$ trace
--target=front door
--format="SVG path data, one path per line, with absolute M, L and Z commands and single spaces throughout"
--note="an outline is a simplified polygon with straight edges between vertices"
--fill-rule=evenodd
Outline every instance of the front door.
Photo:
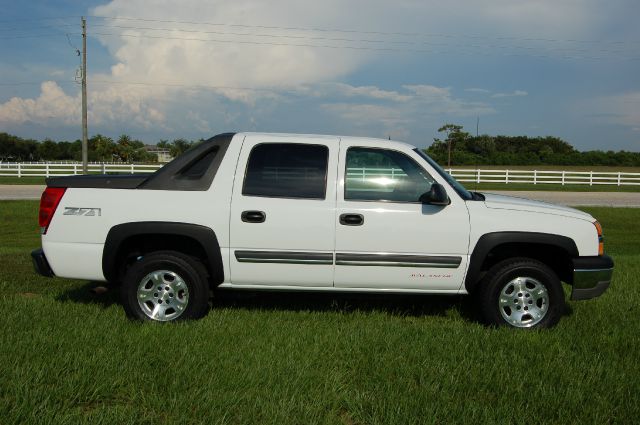
M 376 146 L 369 142 L 363 147 L 354 142 L 342 141 L 341 145 L 336 216 L 336 262 L 334 282 L 336 288 L 363 288 L 457 292 L 461 286 L 468 260 L 469 218 L 465 203 L 449 186 L 445 186 L 452 203 L 446 206 L 422 204 L 418 199 L 435 182 L 444 183 L 439 176 L 435 178 L 428 172 L 429 166 L 417 153 L 401 148 L 395 149 L 382 142 Z
M 283 143 L 282 137 L 255 135 L 246 135 L 239 158 L 233 190 L 230 223 L 230 264 L 232 285 L 244 285 L 329 287 L 333 285 L 333 256 L 335 225 L 334 221 L 337 169 L 328 165 L 337 163 L 339 142 L 337 138 L 295 136 Z

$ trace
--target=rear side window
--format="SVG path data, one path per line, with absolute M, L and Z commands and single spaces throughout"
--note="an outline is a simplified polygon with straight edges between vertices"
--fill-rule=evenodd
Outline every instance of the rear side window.
M 216 146 L 210 150 L 194 160 L 182 169 L 180 171 L 178 175 L 179 178 L 196 179 L 202 178 L 216 156 L 219 150 L 220 149 Z
M 251 151 L 248 162 L 242 191 L 242 195 L 251 196 L 313 199 L 325 199 L 328 158 L 329 151 L 327 146 L 320 145 L 285 143 L 266 143 L 257 145 Z

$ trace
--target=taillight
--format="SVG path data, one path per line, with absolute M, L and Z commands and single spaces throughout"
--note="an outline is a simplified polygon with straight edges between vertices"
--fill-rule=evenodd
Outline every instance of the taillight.
M 603 230 L 601 224 L 597 221 L 593 223 L 596 228 L 598 237 L 598 255 L 603 255 L 604 253 L 604 245 Z
M 55 212 L 67 188 L 47 187 L 41 197 L 39 212 L 39 225 L 41 229 L 41 234 L 46 234 L 47 230 Z

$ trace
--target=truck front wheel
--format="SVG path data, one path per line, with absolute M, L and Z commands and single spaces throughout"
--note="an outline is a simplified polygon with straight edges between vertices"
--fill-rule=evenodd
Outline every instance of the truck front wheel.
M 171 321 L 202 318 L 208 310 L 208 286 L 206 269 L 198 260 L 178 252 L 170 251 L 160 251 L 151 253 L 142 257 L 127 270 L 121 288 L 123 306 L 128 317 L 138 320 L 149 320 L 166 322 Z
M 564 310 L 564 295 L 561 283 L 554 271 L 544 264 L 534 259 L 522 258 L 515 258 L 502 261 L 491 268 L 481 282 L 478 295 L 482 314 L 487 323 L 500 326 L 506 325 L 518 328 L 550 328 L 559 322 Z

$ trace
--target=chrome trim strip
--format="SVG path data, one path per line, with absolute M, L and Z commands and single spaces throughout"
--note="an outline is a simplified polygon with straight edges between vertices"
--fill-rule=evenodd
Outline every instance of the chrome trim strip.
M 399 267 L 413 267 L 436 268 L 458 268 L 462 260 L 462 257 L 454 256 L 434 256 L 412 255 L 382 254 L 379 253 L 369 254 L 336 253 L 336 265 L 355 266 L 376 266 Z
M 333 265 L 333 254 L 329 253 L 305 252 L 279 251 L 259 251 L 237 250 L 234 254 L 238 262 L 253 263 L 268 263 L 291 264 Z
M 372 266 L 395 267 L 444 268 L 458 268 L 462 260 L 460 256 L 438 256 L 404 255 L 376 253 L 372 254 L 337 253 L 335 264 L 346 266 Z M 238 250 L 234 252 L 237 262 L 247 263 L 305 264 L 330 265 L 334 264 L 332 253 L 277 251 L 260 251 Z
M 600 268 L 596 269 L 574 269 L 574 272 L 594 272 L 607 271 L 611 271 L 614 269 L 612 268 Z
M 457 268 L 458 266 L 454 264 L 430 263 L 415 263 L 401 262 L 379 261 L 349 261 L 344 260 L 340 261 L 336 261 L 336 265 L 357 266 L 376 266 L 399 267 L 415 267 L 438 268 Z

